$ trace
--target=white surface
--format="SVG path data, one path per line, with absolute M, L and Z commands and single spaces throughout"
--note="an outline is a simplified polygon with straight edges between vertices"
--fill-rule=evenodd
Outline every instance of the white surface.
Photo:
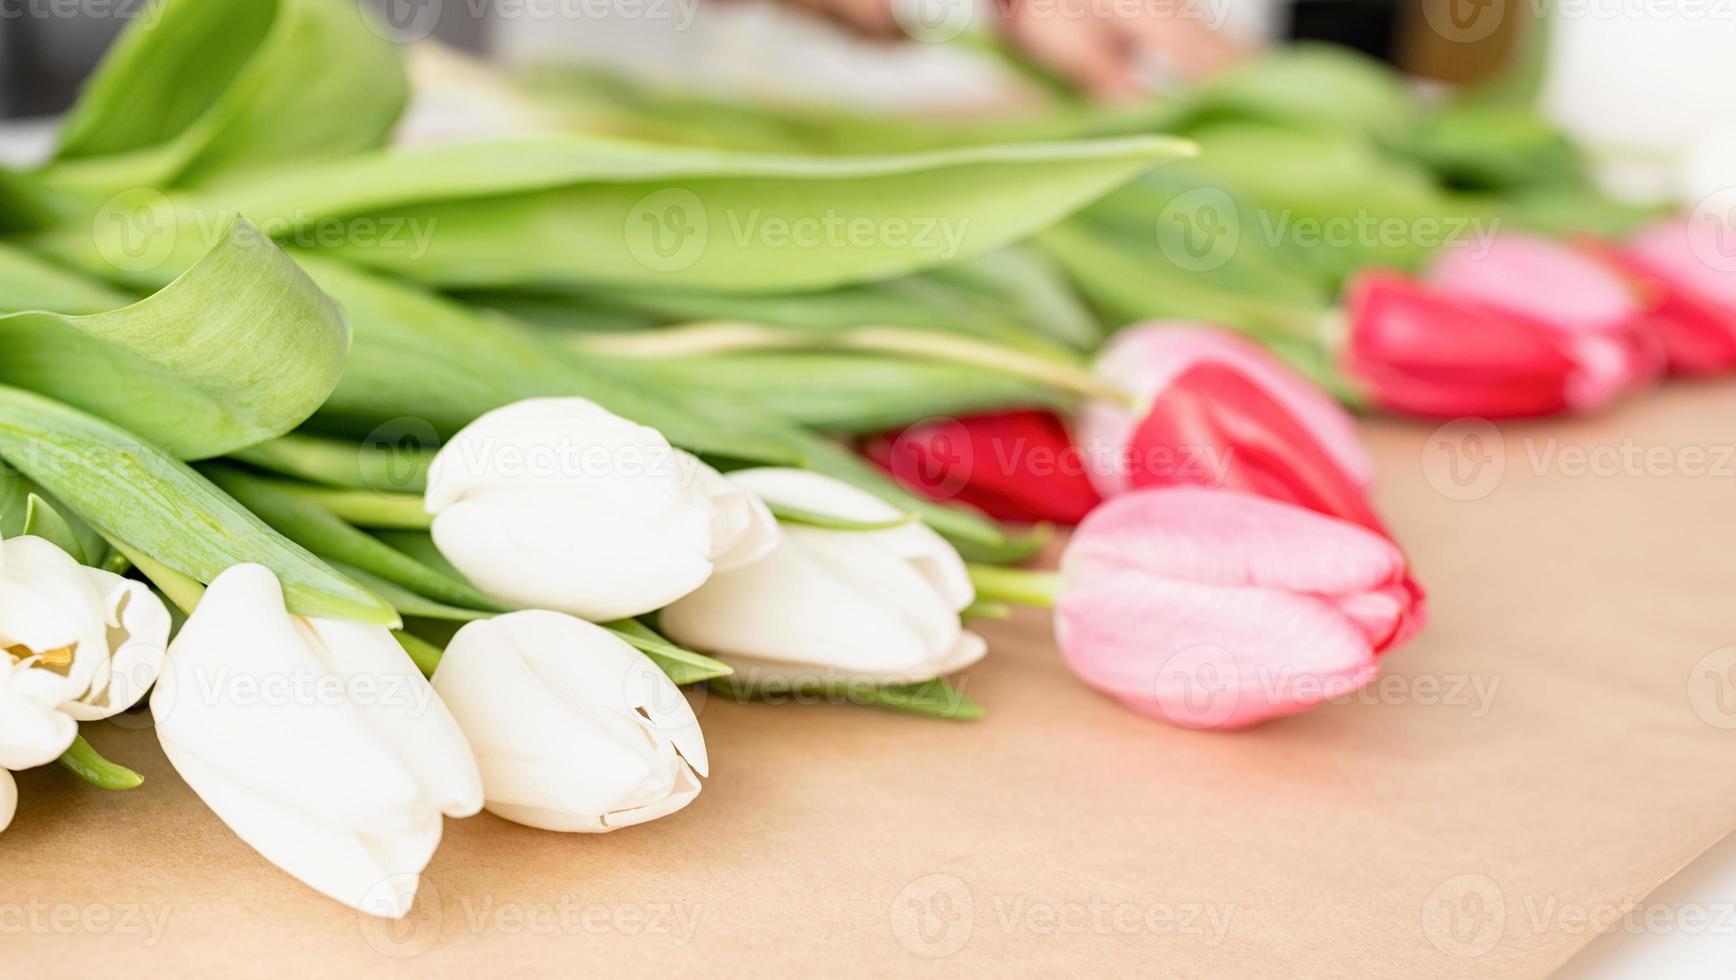
M 1725 839 L 1643 901 L 1610 932 L 1598 938 L 1556 975 L 1559 980 L 1724 980 L 1736 976 L 1736 835 Z M 1668 833 L 1668 814 L 1660 814 L 1657 832 Z

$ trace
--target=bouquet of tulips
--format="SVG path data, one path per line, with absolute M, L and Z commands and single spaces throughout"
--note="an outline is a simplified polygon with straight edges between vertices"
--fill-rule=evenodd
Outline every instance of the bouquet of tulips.
M 54 763 L 113 790 L 139 780 L 79 737 L 79 724 L 146 710 L 176 772 L 243 840 L 314 889 L 375 915 L 405 915 L 446 818 L 490 813 L 548 831 L 603 832 L 668 815 L 694 800 L 708 771 L 706 742 L 680 687 L 699 683 L 741 698 L 797 690 L 944 719 L 982 714 L 948 678 L 988 653 L 969 623 L 1015 603 L 1053 606 L 1062 652 L 1084 680 L 1145 713 L 1198 728 L 1237 728 L 1317 705 L 1373 679 L 1381 656 L 1423 625 L 1424 594 L 1367 496 L 1374 475 L 1344 403 L 1442 415 L 1535 413 L 1597 406 L 1663 370 L 1715 371 L 1736 359 L 1736 300 L 1727 278 L 1687 270 L 1680 222 L 1616 243 L 1611 228 L 1630 217 L 1589 192 L 1560 139 L 1528 128 L 1493 147 L 1465 141 L 1446 111 L 1399 139 L 1383 128 L 1411 110 L 1391 79 L 1316 52 L 1275 58 L 1178 103 L 1109 112 L 1075 107 L 1006 125 L 942 129 L 916 120 L 800 119 L 763 106 L 693 113 L 642 97 L 609 117 L 572 111 L 572 86 L 513 91 L 544 125 L 531 136 L 420 146 L 386 145 L 411 90 L 397 50 L 345 0 L 169 0 L 127 30 L 64 123 L 56 156 L 37 171 L 0 173 L 0 461 L 0 646 L 0 827 L 18 804 L 10 771 Z M 1402 218 L 1524 214 L 1534 233 L 1497 236 L 1482 253 L 1293 247 L 1194 235 L 1254 223 L 1291 193 L 1295 211 L 1326 223 L 1351 206 Z M 1078 524 L 1056 576 L 1013 567 L 1042 549 L 1049 523 Z M 1559 244 L 1546 216 L 1566 210 L 1604 215 L 1604 238 Z M 1262 184 L 1274 140 L 1296 171 Z M 1539 296 L 1546 275 L 1572 298 Z

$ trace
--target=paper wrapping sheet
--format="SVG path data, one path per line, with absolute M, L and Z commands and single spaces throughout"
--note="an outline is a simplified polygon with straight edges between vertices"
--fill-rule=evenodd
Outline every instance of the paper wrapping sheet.
M 1381 502 L 1432 594 L 1433 623 L 1413 645 L 1389 655 L 1381 684 L 1349 701 L 1236 736 L 1185 732 L 1131 715 L 1071 679 L 1037 614 L 989 626 L 993 654 L 967 677 L 965 690 L 990 712 L 981 724 L 949 724 L 848 706 L 740 705 L 711 696 L 701 711 L 715 770 L 695 805 L 670 819 L 604 836 L 558 836 L 483 817 L 452 823 L 411 918 L 396 926 L 360 917 L 269 867 L 200 805 L 164 762 L 148 729 L 97 726 L 91 741 L 148 779 L 133 793 L 102 793 L 53 766 L 19 775 L 20 814 L 0 840 L 0 960 L 12 976 L 77 976 L 118 969 L 135 978 L 217 975 L 436 977 L 650 974 L 887 976 L 1054 975 L 1542 977 L 1603 928 L 1673 928 L 1694 910 L 1641 907 L 1645 922 L 1623 912 L 1736 825 L 1736 396 L 1735 388 L 1675 386 L 1595 420 L 1483 428 L 1376 422 L 1367 433 L 1382 467 Z

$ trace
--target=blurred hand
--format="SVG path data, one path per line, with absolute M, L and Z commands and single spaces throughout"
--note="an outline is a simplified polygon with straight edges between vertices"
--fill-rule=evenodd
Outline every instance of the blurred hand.
M 1032 57 L 1097 97 L 1115 100 L 1136 98 L 1146 92 L 1150 69 L 1185 81 L 1207 77 L 1233 65 L 1247 54 L 1242 45 L 1210 27 L 1202 18 L 1205 5 L 1183 0 L 1014 0 L 1006 25 L 1010 37 Z
M 1232 65 L 1246 55 L 1244 46 L 1210 27 L 1204 17 L 1210 6 L 1198 0 L 1002 0 L 995 4 L 1006 35 L 1035 59 L 1092 95 L 1111 100 L 1136 98 L 1146 92 L 1152 71 L 1186 81 L 1206 77 Z M 890 38 L 902 35 L 892 8 L 896 0 L 785 0 L 841 22 L 865 35 Z

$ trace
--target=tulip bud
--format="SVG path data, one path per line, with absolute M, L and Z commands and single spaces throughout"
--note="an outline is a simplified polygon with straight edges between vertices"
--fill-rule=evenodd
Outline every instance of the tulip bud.
M 987 650 L 982 638 L 962 628 L 960 614 L 976 596 L 963 560 L 938 534 L 917 522 L 883 530 L 837 530 L 794 524 L 782 524 L 776 547 L 753 563 L 714 575 L 704 586 L 663 610 L 658 621 L 665 634 L 681 644 L 706 651 L 735 666 L 746 682 L 793 684 L 840 679 L 885 684 L 917 683 L 960 670 L 979 660 Z M 808 471 L 764 467 L 730 474 L 733 484 L 772 503 L 862 523 L 897 521 L 896 509 L 857 488 Z
M 161 601 L 144 584 L 82 565 L 51 542 L 30 535 L 0 541 L 0 643 L 6 659 L 0 662 L 0 768 L 23 769 L 51 762 L 70 747 L 77 734 L 77 722 L 109 718 L 138 702 L 159 676 L 171 621 Z
M 435 516 L 431 533 L 442 554 L 481 590 L 508 604 L 559 610 L 600 622 L 651 612 L 700 586 L 715 570 L 750 561 L 772 545 L 775 523 L 757 500 L 732 488 L 719 474 L 690 455 L 675 449 L 657 431 L 621 418 L 580 397 L 525 400 L 485 414 L 458 433 L 434 458 L 425 497 L 425 509 Z
M 605 629 L 561 613 L 531 609 L 465 625 L 450 642 L 433 677 L 434 687 L 454 714 L 477 755 L 488 810 L 505 819 L 543 829 L 568 832 L 605 832 L 641 823 L 681 810 L 697 796 L 709 762 L 695 714 L 679 689 L 649 659 Z
M 383 627 L 289 615 L 276 576 L 260 565 L 232 566 L 213 581 L 170 647 L 167 666 L 150 699 L 157 734 L 168 760 L 196 793 L 240 838 L 269 860 L 318 891 L 368 913 L 400 918 L 409 910 L 421 873 L 441 840 L 442 814 L 462 818 L 480 810 L 483 795 L 474 758 L 457 724 L 398 643 Z
M 1016 411 L 992 415 L 925 421 L 895 434 L 870 439 L 862 448 L 865 454 L 911 491 L 933 500 L 952 500 L 975 508 L 998 520 L 1023 523 L 1048 522 L 1072 526 L 1102 500 L 1086 474 L 1084 461 L 1058 418 L 1044 411 Z
M 1198 485 L 1240 489 L 1348 519 L 1379 530 L 1380 524 L 1366 499 L 1374 470 L 1358 439 L 1353 420 L 1339 405 L 1254 344 L 1221 330 L 1188 324 L 1151 323 L 1126 329 L 1107 346 L 1096 364 L 1099 375 L 1139 397 L 1139 412 L 1103 401 L 1082 406 L 1075 426 L 1096 483 L 1106 496 L 1151 487 Z
M 1355 690 L 1378 675 L 1378 656 L 1419 628 L 1424 613 L 1399 550 L 1388 539 L 1363 527 L 1294 506 L 1235 491 L 1182 487 L 1136 491 L 1108 501 L 1083 522 L 1063 555 L 1056 627 L 1063 655 L 1082 679 L 1143 713 L 1189 727 L 1231 730 L 1300 711 Z
M 1503 312 L 1478 302 L 1456 299 L 1392 273 L 1370 270 L 1350 283 L 1346 304 L 1351 327 L 1345 365 L 1383 409 L 1424 416 L 1450 418 L 1472 415 L 1491 417 L 1531 416 L 1602 408 L 1619 395 L 1655 379 L 1662 357 L 1653 339 L 1636 329 L 1595 331 L 1573 329 Z

